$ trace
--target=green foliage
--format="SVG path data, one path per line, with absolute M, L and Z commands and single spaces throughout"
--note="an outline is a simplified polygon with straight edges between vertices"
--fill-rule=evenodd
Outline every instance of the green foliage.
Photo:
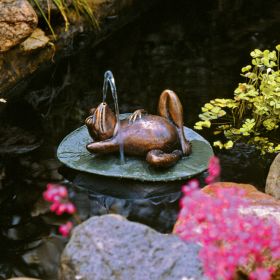
M 87 0 L 72 0 L 72 5 L 74 8 L 75 12 L 78 16 L 82 15 L 89 19 L 89 20 L 94 27 L 98 28 L 98 23 L 89 4 Z M 65 22 L 65 30 L 67 33 L 70 24 L 68 19 L 69 15 L 69 10 L 66 4 L 65 0 L 47 0 L 49 5 L 50 3 L 48 2 L 52 1 L 58 9 Z M 35 3 L 39 10 L 42 16 L 46 22 L 50 30 L 54 37 L 55 39 L 56 37 L 55 33 L 51 24 L 51 17 L 50 12 L 49 10 L 48 15 L 46 15 L 41 6 L 38 0 L 31 0 Z
M 198 116 L 201 120 L 196 123 L 194 128 L 200 130 L 206 128 L 214 127 L 213 134 L 222 136 L 227 139 L 227 142 L 215 141 L 213 144 L 221 149 L 224 148 L 228 149 L 232 148 L 235 142 L 242 141 L 253 144 L 260 150 L 262 154 L 280 152 L 280 132 L 279 128 L 280 120 L 280 78 L 279 61 L 280 43 L 274 51 L 256 49 L 250 53 L 252 60 L 252 65 L 247 65 L 241 69 L 241 76 L 246 78 L 246 83 L 240 83 L 235 90 L 233 99 L 215 99 L 205 104 L 202 108 L 202 113 Z
M 91 7 L 89 6 L 88 1 L 89 0 L 73 0 L 73 5 L 77 14 L 79 15 L 81 14 L 88 18 L 88 19 L 94 27 L 98 29 L 99 27 L 98 21 L 97 20 L 94 15 Z

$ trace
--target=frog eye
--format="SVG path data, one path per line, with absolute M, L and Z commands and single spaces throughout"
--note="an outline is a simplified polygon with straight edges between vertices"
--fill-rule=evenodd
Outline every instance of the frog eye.
M 91 108 L 89 111 L 90 116 L 91 115 L 95 115 L 94 114 L 96 110 L 96 108 Z
M 90 124 L 94 123 L 94 116 L 90 116 L 86 118 L 85 123 L 87 125 L 92 125 Z

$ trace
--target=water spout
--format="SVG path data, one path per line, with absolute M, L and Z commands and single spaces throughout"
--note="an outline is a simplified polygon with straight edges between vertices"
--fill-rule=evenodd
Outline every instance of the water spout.
M 117 122 L 117 135 L 119 144 L 120 158 L 121 164 L 124 164 L 125 162 L 124 151 L 124 145 L 123 141 L 121 128 L 120 124 L 120 120 L 118 103 L 117 92 L 114 77 L 111 71 L 109 70 L 107 71 L 106 71 L 104 75 L 103 92 L 103 102 L 105 102 L 107 94 L 108 88 L 108 86 L 110 86 L 111 91 L 114 102 L 116 116 Z

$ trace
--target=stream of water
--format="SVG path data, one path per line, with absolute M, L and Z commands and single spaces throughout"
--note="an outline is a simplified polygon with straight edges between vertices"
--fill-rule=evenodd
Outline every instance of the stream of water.
M 125 163 L 124 146 L 122 135 L 122 131 L 120 123 L 120 116 L 119 109 L 118 98 L 115 81 L 114 77 L 111 71 L 107 70 L 104 75 L 103 90 L 103 102 L 107 101 L 106 100 L 108 85 L 110 85 L 110 87 L 114 103 L 115 112 L 117 121 L 117 131 L 116 131 L 118 139 L 120 156 L 120 164 L 124 164 Z

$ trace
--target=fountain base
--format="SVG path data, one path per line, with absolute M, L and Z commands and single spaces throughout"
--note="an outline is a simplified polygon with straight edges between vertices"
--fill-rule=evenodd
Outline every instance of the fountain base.
M 144 159 L 135 157 L 126 157 L 125 163 L 121 164 L 118 155 L 95 155 L 88 152 L 85 146 L 92 141 L 88 133 L 86 126 L 82 126 L 74 131 L 64 138 L 58 148 L 57 154 L 60 161 L 65 164 L 63 175 L 76 185 L 82 191 L 86 191 L 90 200 L 91 210 L 91 215 L 99 215 L 111 213 L 120 214 L 131 220 L 146 224 L 161 232 L 171 232 L 177 217 L 178 209 L 178 201 L 181 196 L 181 188 L 187 179 L 198 175 L 207 169 L 208 161 L 213 154 L 211 145 L 202 137 L 191 129 L 184 127 L 185 135 L 192 145 L 192 152 L 190 156 L 184 157 L 175 165 L 169 168 L 161 169 L 151 168 Z M 127 117 L 129 114 L 121 114 L 121 118 Z

